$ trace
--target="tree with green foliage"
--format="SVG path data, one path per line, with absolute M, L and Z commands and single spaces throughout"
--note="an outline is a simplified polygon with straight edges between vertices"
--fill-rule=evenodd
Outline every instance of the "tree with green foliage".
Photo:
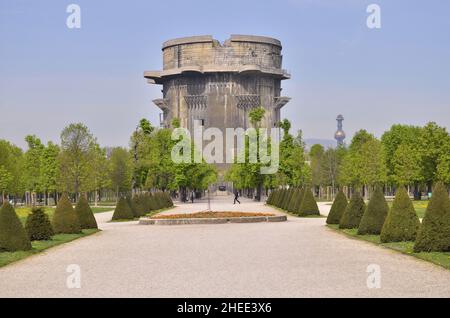
M 145 119 L 141 119 L 136 129 L 131 138 L 131 142 L 133 155 L 133 170 L 132 187 L 133 189 L 142 188 L 145 184 L 148 172 L 147 159 L 148 161 L 148 152 L 152 150 L 148 146 L 150 143 L 151 136 L 155 129 L 152 125 L 149 120 Z
M 363 146 L 367 143 L 375 139 L 373 135 L 368 133 L 366 130 L 359 130 L 354 136 L 352 140 L 348 150 L 344 158 L 342 168 L 339 177 L 341 183 L 347 185 L 358 187 L 363 186 L 363 177 L 362 175 L 365 158 L 362 156 Z
M 79 220 L 77 214 L 73 208 L 72 204 L 69 199 L 68 195 L 65 192 L 61 197 L 56 207 L 53 217 L 52 223 L 55 234 L 76 234 L 81 233 L 81 228 Z
M 4 201 L 8 195 L 22 196 L 25 191 L 24 164 L 24 158 L 23 151 L 18 147 L 4 140 L 0 140 L 0 197 L 1 201 Z
M 438 180 L 438 166 L 442 157 L 448 155 L 448 146 L 450 143 L 450 136 L 446 128 L 438 126 L 435 122 L 430 122 L 422 129 L 418 139 L 419 149 L 421 157 L 421 161 L 420 165 L 422 169 L 422 176 L 430 191 L 432 183 Z
M 1 201 L 3 202 L 5 199 L 5 194 L 8 192 L 10 184 L 12 183 L 13 177 L 11 173 L 3 166 L 0 166 L 0 185 Z
M 437 180 L 441 181 L 446 184 L 450 186 L 450 142 L 448 142 L 445 146 L 444 152 L 443 153 L 440 157 L 438 162 L 437 171 Z
M 382 135 L 381 139 L 387 170 L 388 180 L 392 182 L 407 184 L 406 182 L 410 182 L 410 176 L 406 175 L 406 178 L 401 166 L 399 165 L 402 161 L 406 163 L 407 158 L 405 157 L 406 153 L 412 154 L 417 161 L 416 166 L 420 168 L 420 156 L 418 150 L 418 137 L 421 133 L 421 127 L 395 124 Z M 399 150 L 400 146 L 404 149 Z M 417 153 L 419 158 L 415 157 Z
M 57 191 L 58 165 L 58 158 L 60 150 L 59 146 L 51 142 L 48 142 L 46 147 L 43 150 L 41 159 L 42 161 L 41 166 L 42 188 L 44 192 L 45 196 L 45 205 L 48 205 L 48 201 L 49 193 L 53 193 Z
M 423 181 L 420 164 L 421 160 L 420 155 L 416 148 L 410 145 L 406 144 L 400 144 L 394 154 L 394 155 L 391 161 L 393 166 L 393 171 L 392 180 L 398 185 L 408 186 L 408 187 L 412 184 L 416 184 Z
M 333 197 L 335 192 L 336 187 L 340 185 L 339 182 L 339 175 L 344 157 L 345 157 L 347 150 L 344 146 L 339 146 L 336 148 L 329 148 L 325 151 L 321 157 L 320 165 L 322 185 L 330 186 L 332 190 Z
M 291 126 L 290 120 L 285 119 L 277 125 L 283 130 L 283 136 L 279 148 L 280 153 L 279 158 L 279 168 L 276 177 L 276 185 L 287 185 L 297 187 L 301 186 L 308 182 L 310 177 L 309 168 L 305 160 L 305 155 L 304 144 L 302 140 L 302 134 L 300 130 L 296 138 L 295 138 L 289 133 Z
M 231 181 L 236 189 L 258 189 L 258 185 L 262 181 L 263 186 L 267 189 L 272 189 L 281 186 L 299 187 L 310 181 L 310 169 L 305 160 L 304 147 L 301 131 L 295 139 L 289 132 L 291 125 L 289 121 L 285 119 L 277 125 L 283 130 L 283 136 L 279 146 L 279 167 L 276 174 L 262 174 L 260 172 L 262 165 L 259 161 L 256 163 L 249 163 L 249 139 L 247 135 L 245 144 L 246 148 L 245 156 L 246 162 L 233 164 L 226 175 L 226 180 Z M 252 120 L 254 128 L 259 129 L 260 123 L 256 121 L 260 119 L 261 111 L 255 108 L 257 116 Z M 269 139 L 267 140 L 269 154 L 272 150 L 272 146 Z M 279 191 L 277 197 L 284 196 L 284 191 Z M 282 205 L 282 204 L 278 199 L 272 203 Z
M 380 141 L 376 139 L 372 139 L 367 142 L 361 147 L 361 151 L 359 160 L 360 178 L 361 176 L 362 185 L 374 186 L 378 184 L 384 184 L 387 180 L 387 174 L 384 156 L 383 154 L 382 145 Z
M 415 252 L 450 252 L 450 202 L 447 189 L 443 183 L 437 183 L 434 189 L 433 194 L 426 210 L 425 216 L 420 227 L 414 247 Z
M 256 131 L 256 145 L 255 149 L 256 153 L 256 163 L 249 163 L 252 178 L 256 187 L 256 200 L 260 201 L 261 199 L 262 188 L 264 181 L 264 175 L 262 175 L 260 171 L 262 166 L 261 161 L 259 150 L 261 145 L 261 138 L 259 130 L 261 126 L 261 122 L 265 115 L 265 109 L 262 107 L 258 107 L 251 110 L 249 114 L 250 121 L 253 127 Z
M 347 207 L 348 203 L 347 199 L 343 191 L 341 191 L 343 190 L 339 191 L 334 201 L 327 218 L 326 223 L 329 224 L 339 224 L 343 214 L 345 211 Z
M 228 181 L 233 182 L 234 187 L 236 190 L 247 189 L 256 189 L 255 199 L 260 201 L 263 185 L 267 183 L 267 178 L 271 178 L 266 175 L 261 173 L 261 168 L 264 166 L 261 161 L 259 150 L 262 141 L 265 136 L 260 136 L 259 128 L 261 127 L 261 122 L 265 114 L 264 108 L 259 107 L 251 110 L 249 114 L 249 117 L 256 134 L 253 137 L 248 132 L 245 137 L 245 152 L 237 155 L 244 157 L 245 162 L 241 163 L 235 163 L 227 172 L 225 178 Z M 250 143 L 250 137 L 254 138 L 256 145 L 254 142 Z M 256 154 L 255 158 L 252 158 L 253 154 Z
M 171 139 L 172 131 L 168 129 L 162 129 L 156 131 L 154 136 L 151 138 L 149 146 L 151 150 L 148 154 L 147 161 L 148 172 L 145 187 L 148 189 L 155 188 L 164 190 L 176 188 L 175 175 L 175 164 L 171 157 L 171 151 L 175 144 L 175 142 Z
M 54 234 L 53 227 L 52 229 L 51 223 L 48 216 L 45 212 L 44 208 L 40 207 L 36 207 L 32 209 L 31 214 L 27 218 L 25 227 L 28 237 L 30 241 L 45 241 L 50 240 Z
M 0 210 L 0 251 L 5 251 L 10 252 L 31 250 L 32 246 L 26 232 L 15 211 L 12 205 L 7 202 L 4 202 Z
M 94 214 L 91 208 L 90 207 L 85 195 L 81 195 L 79 199 L 75 208 L 75 211 L 78 217 L 81 229 L 97 229 L 98 227 Z
M 312 185 L 315 187 L 320 187 L 323 183 L 323 177 L 322 164 L 323 156 L 325 152 L 325 150 L 323 146 L 319 144 L 314 144 L 311 148 L 309 152 L 310 165 L 311 169 Z
M 358 228 L 358 235 L 363 235 L 370 234 L 379 235 L 384 223 L 389 210 L 389 207 L 384 196 L 381 186 L 376 188 L 372 195 L 366 210 L 362 218 Z
M 28 145 L 28 149 L 25 154 L 24 160 L 25 164 L 25 171 L 26 189 L 32 192 L 42 192 L 43 190 L 42 166 L 43 164 L 43 155 L 45 148 L 40 139 L 35 136 L 28 135 L 25 139 Z M 34 204 L 37 202 L 33 202 Z
M 132 175 L 132 163 L 130 153 L 124 148 L 120 147 L 116 147 L 112 149 L 111 154 L 109 160 L 109 173 L 112 187 L 116 192 L 118 197 L 122 194 L 128 193 L 131 191 Z
M 89 130 L 84 124 L 79 123 L 77 124 L 71 124 L 64 129 L 61 134 L 61 152 L 58 159 L 60 172 L 59 175 L 59 188 L 64 192 L 70 192 L 78 194 L 81 192 L 86 192 L 92 190 L 93 186 L 93 179 L 95 175 L 92 163 L 95 154 L 97 142 Z
M 298 215 L 301 216 L 320 215 L 320 214 L 317 203 L 311 190 L 309 189 L 305 189 L 304 194 Z
M 392 242 L 415 241 L 420 224 L 420 221 L 417 215 L 412 202 L 409 197 L 408 193 L 404 187 L 399 187 L 392 206 L 388 213 L 381 232 L 380 239 L 382 243 Z
M 355 134 L 349 147 L 347 154 L 345 155 L 340 175 L 340 183 L 363 189 L 366 196 L 368 195 L 368 188 L 380 184 L 382 184 L 387 181 L 387 171 L 381 142 L 378 140 L 371 134 L 364 130 L 361 130 Z
M 134 219 L 134 216 L 132 211 L 126 199 L 127 198 L 121 197 L 116 207 L 113 215 L 112 220 L 130 220 Z
M 364 201 L 359 191 L 356 191 L 353 195 L 342 216 L 339 223 L 339 229 L 353 229 L 358 228 L 366 208 Z
M 87 186 L 85 188 L 87 192 L 93 192 L 94 194 L 95 205 L 97 206 L 99 197 L 102 190 L 108 189 L 114 191 L 118 190 L 112 184 L 113 182 L 111 176 L 111 153 L 114 151 L 109 148 L 102 148 L 96 142 L 93 147 L 91 155 L 91 159 L 89 163 L 88 169 L 91 173 Z

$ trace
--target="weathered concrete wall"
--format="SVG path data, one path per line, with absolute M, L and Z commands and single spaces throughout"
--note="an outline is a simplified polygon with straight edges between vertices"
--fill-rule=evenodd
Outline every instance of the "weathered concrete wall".
M 182 127 L 191 128 L 195 119 L 203 120 L 206 127 L 216 127 L 222 129 L 229 127 L 235 128 L 240 127 L 248 129 L 249 125 L 248 113 L 252 108 L 260 106 L 266 108 L 266 116 L 263 124 L 267 127 L 273 127 L 280 119 L 280 110 L 290 99 L 286 97 L 281 97 L 281 80 L 291 78 L 282 68 L 281 42 L 273 38 L 254 36 L 234 35 L 222 44 L 210 36 L 198 36 L 171 40 L 163 43 L 163 71 L 145 71 L 145 76 L 151 84 L 163 84 L 163 98 L 153 102 L 164 111 L 164 125 L 169 127 L 173 118 L 180 118 Z

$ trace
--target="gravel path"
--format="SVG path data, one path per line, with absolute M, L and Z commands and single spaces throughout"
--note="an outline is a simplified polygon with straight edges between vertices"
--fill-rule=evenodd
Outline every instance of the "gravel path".
M 309 218 L 305 219 L 290 217 L 288 222 L 280 223 L 162 226 L 139 226 L 137 222 L 119 223 L 107 223 L 113 213 L 104 213 L 96 215 L 103 232 L 51 249 L 44 253 L 0 269 L 0 297 L 350 297 L 450 297 L 450 271 L 417 259 L 363 242 L 347 238 L 326 228 L 324 218 Z M 278 212 L 269 207 L 243 199 L 243 204 L 234 206 L 229 198 L 214 198 L 212 205 L 213 210 L 255 212 Z M 78 264 L 81 270 L 81 289 L 69 289 L 65 283 L 69 275 L 66 270 L 69 264 Z M 381 270 L 381 289 L 369 289 L 366 282 L 368 277 L 367 268 L 369 264 L 378 264 Z M 167 213 L 195 212 L 206 209 L 206 202 L 184 204 Z

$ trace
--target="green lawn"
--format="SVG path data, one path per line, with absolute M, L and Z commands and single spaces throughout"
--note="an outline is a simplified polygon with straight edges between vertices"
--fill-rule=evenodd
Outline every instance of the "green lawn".
M 109 212 L 114 211 L 114 208 L 108 207 L 91 207 L 92 210 L 94 214 L 99 213 Z
M 330 228 L 340 233 L 342 233 L 352 238 L 366 241 L 387 248 L 430 262 L 443 267 L 450 270 L 450 252 L 435 252 L 427 253 L 423 252 L 419 253 L 414 253 L 413 250 L 414 242 L 406 242 L 384 243 L 380 243 L 380 235 L 357 235 L 357 229 L 346 229 L 342 230 L 338 228 L 338 225 L 326 225 Z
M 157 210 L 147 213 L 142 217 L 151 217 L 168 210 L 174 209 L 176 207 L 174 204 L 174 206 Z M 129 222 L 137 221 L 141 218 L 139 217 L 131 219 L 126 219 L 112 220 L 108 222 L 110 222 L 114 223 Z
M 428 205 L 428 201 L 413 201 L 413 205 L 416 211 L 419 218 L 423 218 L 425 214 L 426 209 Z M 391 201 L 388 202 L 389 207 L 391 207 L 393 202 Z M 332 205 L 332 203 L 329 203 L 329 205 Z
M 103 206 L 116 206 L 117 202 L 115 201 L 102 201 L 97 203 L 99 207 L 100 205 L 100 207 Z
M 305 218 L 327 218 L 326 216 L 322 215 L 314 215 L 300 216 L 291 212 L 289 212 L 278 207 L 272 205 L 266 204 L 266 205 L 279 211 L 289 215 L 290 216 Z
M 85 230 L 80 234 L 61 234 L 53 236 L 51 241 L 36 241 L 32 242 L 32 250 L 28 251 L 10 252 L 0 252 L 0 268 L 14 262 L 21 260 L 32 255 L 34 255 L 55 246 L 70 242 L 77 239 L 91 235 L 98 232 L 100 230 L 92 229 L 90 230 Z
M 15 210 L 20 219 L 24 225 L 28 216 L 31 212 L 31 208 L 29 207 L 22 207 L 20 208 L 16 208 Z M 102 207 L 91 207 L 92 210 L 94 214 L 96 213 L 100 213 L 112 211 L 114 210 L 114 208 Z M 55 209 L 51 207 L 45 207 L 45 211 L 51 220 Z

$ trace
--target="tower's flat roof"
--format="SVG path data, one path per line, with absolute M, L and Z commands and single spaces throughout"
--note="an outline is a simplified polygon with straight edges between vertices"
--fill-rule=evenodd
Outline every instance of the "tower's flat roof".
M 179 45 L 186 44 L 198 43 L 213 42 L 214 38 L 210 35 L 204 35 L 200 36 L 194 36 L 178 38 L 169 40 L 163 43 L 163 50 L 166 48 L 173 46 Z
M 214 36 L 208 35 L 200 35 L 202 36 L 197 36 L 183 37 L 169 40 L 163 43 L 163 50 L 172 46 L 187 44 L 215 42 L 219 42 L 212 37 Z M 249 42 L 258 43 L 271 44 L 277 46 L 282 47 L 281 42 L 274 38 L 264 36 L 248 35 L 231 35 L 230 39 L 224 42 L 227 43 L 228 41 L 235 42 Z
M 280 41 L 274 38 L 264 36 L 248 35 L 231 35 L 230 41 L 235 42 L 248 42 L 261 43 L 270 44 L 281 47 L 282 46 Z

